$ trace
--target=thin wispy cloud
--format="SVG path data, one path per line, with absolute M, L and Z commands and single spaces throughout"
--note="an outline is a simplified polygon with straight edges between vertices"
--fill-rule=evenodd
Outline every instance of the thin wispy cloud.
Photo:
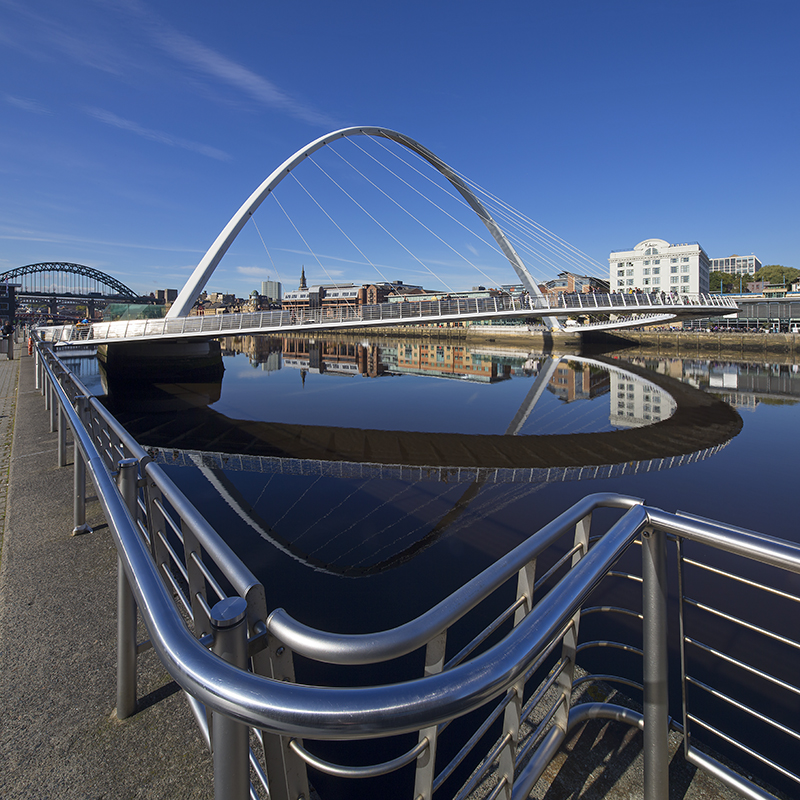
M 231 156 L 223 151 L 201 143 L 174 136 L 170 134 L 141 126 L 137 123 L 123 118 L 109 111 L 92 107 L 85 107 L 85 112 L 90 116 L 99 121 L 117 128 L 128 131 L 146 139 L 170 146 L 184 149 L 223 161 L 231 161 Z
M 280 89 L 272 82 L 187 36 L 176 31 L 162 28 L 154 33 L 154 41 L 161 46 L 165 53 L 193 68 L 235 88 L 259 102 L 269 107 L 285 111 L 290 115 L 312 124 L 330 126 L 334 124 L 330 117 L 307 106 Z
M 6 94 L 3 98 L 7 103 L 27 112 L 42 115 L 50 115 L 52 112 L 38 101 L 26 98 L 21 98 Z
M 124 242 L 85 238 L 66 234 L 0 227 L 0 240 L 23 241 L 71 245 L 93 245 L 107 247 L 132 248 L 165 252 L 196 253 L 204 252 L 195 248 L 179 247 L 166 245 L 162 246 L 138 243 Z
M 279 110 L 311 124 L 329 127 L 337 125 L 332 117 L 311 107 L 284 91 L 271 81 L 204 44 L 172 27 L 143 3 L 133 0 L 117 0 L 114 4 L 117 9 L 136 21 L 160 50 L 169 57 L 198 73 L 213 79 L 235 89 L 261 104 Z
M 0 41 L 9 46 L 24 52 L 26 56 L 42 60 L 65 57 L 76 63 L 114 75 L 123 75 L 135 65 L 135 60 L 128 59 L 123 53 L 120 43 L 98 35 L 95 30 L 68 20 L 59 20 L 53 13 L 42 13 L 29 4 L 11 0 L 2 0 L 2 5 L 17 18 L 14 22 L 7 20 L 0 32 Z M 68 15 L 69 5 L 64 7 Z
M 236 268 L 238 273 L 248 276 L 257 277 L 262 277 L 271 275 L 273 273 L 265 268 L 257 267 L 252 267 L 240 266 Z
M 189 68 L 193 76 L 234 90 L 263 106 L 277 110 L 316 126 L 336 127 L 337 121 L 282 89 L 272 81 L 170 25 L 152 9 L 138 0 L 97 0 L 98 13 L 94 17 L 93 24 L 86 25 L 65 6 L 61 14 L 44 14 L 17 0 L 0 0 L 0 4 L 17 17 L 15 23 L 0 31 L 0 42 L 40 58 L 61 57 L 90 68 L 125 78 L 142 70 L 165 77 L 164 64 L 159 64 L 159 53 L 184 69 Z M 125 27 L 114 26 L 105 15 L 109 10 L 120 16 Z

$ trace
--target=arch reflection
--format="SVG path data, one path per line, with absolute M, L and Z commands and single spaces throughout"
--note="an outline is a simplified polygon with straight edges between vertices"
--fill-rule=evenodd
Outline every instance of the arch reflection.
M 338 577 L 365 577 L 396 568 L 476 520 L 489 520 L 506 504 L 519 501 L 550 483 L 607 478 L 663 470 L 709 458 L 726 445 L 742 428 L 741 416 L 725 402 L 675 379 L 610 358 L 563 357 L 574 370 L 592 369 L 596 386 L 603 392 L 635 383 L 644 397 L 649 392 L 671 397 L 674 413 L 648 426 L 640 420 L 626 430 L 525 436 L 519 433 L 563 362 L 559 356 L 529 357 L 537 376 L 504 435 L 495 435 L 393 431 L 233 419 L 207 406 L 220 398 L 220 384 L 154 386 L 135 396 L 126 391 L 122 404 L 113 395 L 108 402 L 138 440 L 149 446 L 154 459 L 167 465 L 193 467 L 238 521 L 286 556 L 308 568 Z M 235 472 L 279 476 L 304 490 L 318 481 L 348 482 L 343 494 L 360 492 L 375 497 L 373 505 L 347 506 L 320 526 L 318 517 L 289 518 L 271 505 L 263 509 L 239 487 Z M 390 491 L 364 491 L 375 480 L 399 487 L 393 497 Z M 364 532 L 350 521 L 359 514 L 373 519 L 374 527 Z M 142 403 L 168 412 L 160 422 L 158 414 L 142 414 Z M 394 519 L 381 522 L 382 507 L 391 501 Z M 429 506 L 421 524 L 418 520 L 420 503 Z M 493 380 L 504 380 L 500 370 Z M 332 533 L 320 537 L 323 527 Z

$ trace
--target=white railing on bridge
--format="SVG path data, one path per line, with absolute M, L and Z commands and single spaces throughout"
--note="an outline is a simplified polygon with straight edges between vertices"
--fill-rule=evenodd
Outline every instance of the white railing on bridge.
M 452 298 L 407 302 L 399 302 L 332 308 L 266 311 L 183 317 L 50 326 L 40 329 L 42 339 L 55 344 L 87 340 L 107 341 L 266 332 L 301 328 L 310 324 L 316 327 L 337 327 L 398 324 L 507 317 L 516 315 L 542 317 L 593 314 L 618 314 L 621 310 L 648 315 L 656 313 L 677 315 L 688 312 L 695 314 L 704 310 L 734 312 L 738 307 L 731 297 L 711 294 L 644 293 L 588 293 L 584 294 L 562 294 L 548 299 L 526 296 L 520 297 Z

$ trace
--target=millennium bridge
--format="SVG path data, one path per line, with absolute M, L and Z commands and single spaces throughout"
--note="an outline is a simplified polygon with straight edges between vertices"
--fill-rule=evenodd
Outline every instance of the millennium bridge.
M 126 341 L 151 341 L 169 339 L 206 339 L 222 335 L 355 328 L 391 325 L 436 324 L 526 318 L 539 319 L 547 328 L 583 331 L 612 329 L 736 313 L 739 308 L 730 297 L 661 291 L 611 294 L 594 293 L 563 296 L 548 300 L 515 246 L 515 242 L 499 225 L 471 183 L 421 144 L 396 131 L 375 127 L 352 127 L 330 133 L 306 145 L 276 168 L 239 208 L 204 255 L 164 319 L 109 323 L 89 323 L 78 326 L 55 326 L 41 332 L 44 340 L 57 343 L 89 339 L 98 344 Z M 391 140 L 433 167 L 455 190 L 489 233 L 496 253 L 510 267 L 525 290 L 521 297 L 493 297 L 481 299 L 447 299 L 429 301 L 401 302 L 339 308 L 220 315 L 214 318 L 192 317 L 189 313 L 228 249 L 262 203 L 299 166 L 319 150 L 334 143 L 362 136 Z M 559 242 L 559 246 L 571 259 L 573 248 Z M 545 261 L 552 269 L 552 253 L 546 253 Z M 516 224 L 512 216 L 507 225 Z M 439 277 L 426 265 L 432 276 Z

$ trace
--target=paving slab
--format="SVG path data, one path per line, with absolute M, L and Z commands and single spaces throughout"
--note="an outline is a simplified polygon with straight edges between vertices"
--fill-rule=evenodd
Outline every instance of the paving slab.
M 116 551 L 98 501 L 88 491 L 87 518 L 94 532 L 72 537 L 72 447 L 68 447 L 68 467 L 57 467 L 57 434 L 49 432 L 49 415 L 35 386 L 33 360 L 22 349 L 15 362 L 0 356 L 0 502 L 8 484 L 0 575 L 0 764 L 0 795 L 4 800 L 64 798 L 212 798 L 213 787 L 210 757 L 184 697 L 151 651 L 139 658 L 140 711 L 122 722 L 115 716 L 116 610 Z M 14 419 L 13 442 L 9 448 L 10 420 Z

